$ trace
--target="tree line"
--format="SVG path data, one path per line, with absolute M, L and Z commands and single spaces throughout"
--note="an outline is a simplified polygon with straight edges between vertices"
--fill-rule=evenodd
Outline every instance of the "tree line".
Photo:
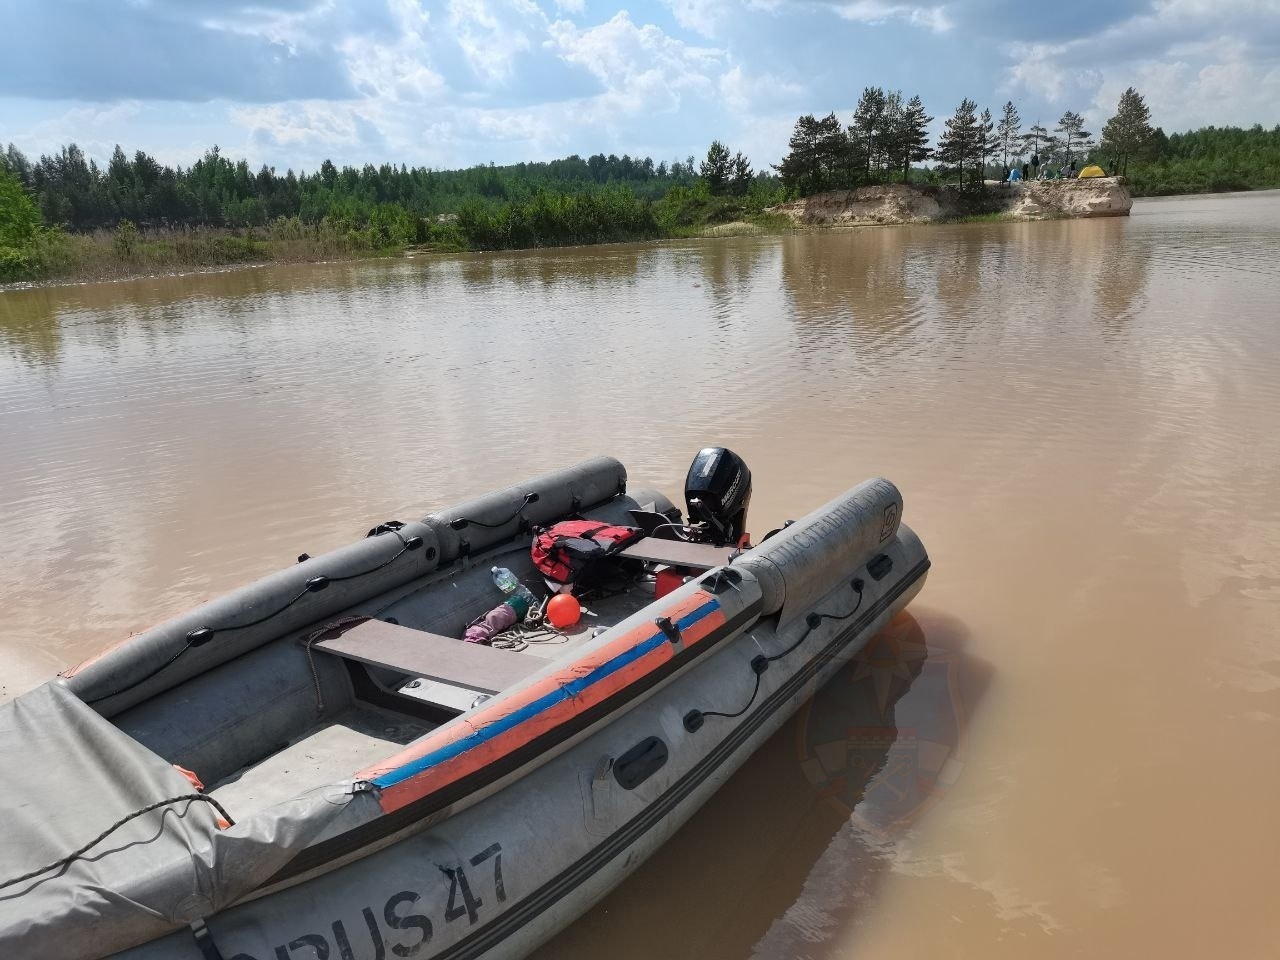
M 527 206 L 541 193 L 576 195 L 622 186 L 640 201 L 657 202 L 673 192 L 685 208 L 719 209 L 705 198 L 742 198 L 753 209 L 780 198 L 780 185 L 788 198 L 891 181 L 953 182 L 970 189 L 1027 162 L 1030 174 L 1100 162 L 1108 172 L 1131 174 L 1138 192 L 1169 192 L 1174 189 L 1226 189 L 1275 183 L 1273 135 L 1259 128 L 1221 136 L 1212 129 L 1169 137 L 1151 124 L 1149 110 L 1138 91 L 1128 88 L 1096 141 L 1079 113 L 1067 109 L 1051 129 L 1038 121 L 1025 127 L 1015 104 L 1006 101 L 997 118 L 970 98 L 962 99 L 936 139 L 930 137 L 932 120 L 919 97 L 868 85 L 845 123 L 834 112 L 820 118 L 808 113 L 796 121 L 786 156 L 773 168 L 755 171 L 746 156 L 715 139 L 704 158 L 655 162 L 650 158 L 599 154 L 532 163 L 447 170 L 391 164 L 338 167 L 326 159 L 314 173 L 284 171 L 228 158 L 215 146 L 188 167 L 163 165 L 140 149 L 129 156 L 119 145 L 103 167 L 73 143 L 32 162 L 10 143 L 0 160 L 35 201 L 45 225 L 75 232 L 111 229 L 124 220 L 142 227 L 262 227 L 282 217 L 364 229 L 372 224 L 402 241 L 412 221 L 437 219 L 473 206 L 495 215 L 503 205 Z
M 878 87 L 867 87 L 858 101 L 850 123 L 846 126 L 832 112 L 822 119 L 808 113 L 798 119 L 788 145 L 790 151 L 775 168 L 788 189 L 799 195 L 887 181 L 896 173 L 906 182 L 912 165 L 933 156 L 933 151 L 928 145 L 928 127 L 934 118 L 927 115 L 918 95 L 905 101 L 900 91 L 886 91 Z
M 1157 128 L 1147 156 L 1134 163 L 1128 172 L 1135 194 L 1145 196 L 1228 191 L 1280 187 L 1280 124 L 1269 130 L 1255 124 L 1249 128 L 1211 126 L 1191 131 L 1167 135 Z
M 77 232 L 113 227 L 126 220 L 145 228 L 209 226 L 237 228 L 263 226 L 280 217 L 297 217 L 306 224 L 328 220 L 365 226 L 390 204 L 417 218 L 457 213 L 469 200 L 495 204 L 530 201 L 540 190 L 574 194 L 615 186 L 625 187 L 642 200 L 658 200 L 674 185 L 693 182 L 699 175 L 695 159 L 654 162 L 651 158 L 597 154 L 584 159 L 577 155 L 548 162 L 442 170 L 391 164 L 338 167 L 326 159 L 315 173 L 279 172 L 265 165 L 254 172 L 245 160 L 231 160 L 215 146 L 187 168 L 163 165 L 139 149 L 131 157 L 118 145 L 104 169 L 73 143 L 32 162 L 11 144 L 2 156 L 4 164 L 34 198 L 46 224 Z
M 64 273 L 74 272 L 73 254 L 148 264 L 211 264 L 275 256 L 307 257 L 393 251 L 418 242 L 450 248 L 490 249 L 695 234 L 710 224 L 760 217 L 774 203 L 819 192 L 896 181 L 952 182 L 978 193 L 986 180 L 1026 164 L 1028 172 L 1072 170 L 1091 161 L 1129 177 L 1137 195 L 1280 187 L 1280 128 L 1208 128 L 1165 136 L 1136 89 L 1127 89 L 1096 140 L 1079 113 L 1067 109 L 1051 129 L 1039 122 L 1026 126 L 1010 100 L 997 117 L 965 97 L 932 140 L 930 117 L 919 97 L 873 86 L 865 88 L 846 124 L 832 112 L 821 119 L 809 113 L 797 120 L 784 159 L 771 169 L 755 170 L 746 155 L 715 139 L 704 158 L 667 161 L 599 154 L 541 162 L 444 170 L 389 164 L 339 167 L 327 160 L 313 173 L 251 168 L 213 148 L 188 167 L 163 165 L 141 150 L 129 156 L 119 145 L 102 168 L 73 144 L 32 162 L 12 145 L 0 154 L 0 280 L 47 275 L 57 261 Z M 114 231 L 92 250 L 76 237 L 104 229 Z
M 1112 172 L 1126 174 L 1131 161 L 1149 161 L 1168 148 L 1169 138 L 1150 124 L 1150 113 L 1141 95 L 1131 87 L 1122 94 L 1115 114 L 1103 128 L 1101 140 L 1096 142 L 1080 113 L 1067 109 L 1051 130 L 1038 121 L 1025 129 L 1019 111 L 1012 101 L 1005 102 L 997 121 L 987 108 L 979 113 L 976 101 L 965 97 L 946 121 L 936 143 L 930 143 L 929 126 L 933 121 L 917 95 L 905 100 L 903 92 L 870 85 L 864 89 L 847 125 L 832 113 L 820 119 L 809 113 L 798 118 L 788 145 L 789 152 L 776 169 L 789 190 L 799 195 L 894 181 L 909 182 L 914 164 L 933 160 L 933 166 L 918 175 L 937 182 L 953 177 L 960 188 L 979 188 L 994 172 L 1006 178 L 1012 168 L 1026 164 L 1029 173 L 1038 174 L 1041 168 L 1058 172 L 1092 161 L 1106 162 Z

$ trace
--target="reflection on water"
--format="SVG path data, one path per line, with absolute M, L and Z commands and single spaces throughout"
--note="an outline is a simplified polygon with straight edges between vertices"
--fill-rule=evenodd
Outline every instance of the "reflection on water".
M 914 611 L 928 658 L 885 722 L 852 748 L 826 733 L 804 752 L 822 697 L 775 738 L 633 879 L 547 949 L 562 957 L 645 951 L 675 957 L 1012 956 L 1271 954 L 1280 932 L 1269 902 L 1280 878 L 1272 816 L 1280 791 L 1280 597 L 1279 410 L 1280 194 L 1139 202 L 1129 219 L 875 229 L 661 244 L 284 267 L 0 293 L 0 594 L 5 604 L 0 697 L 28 687 L 98 647 L 250 578 L 357 537 L 375 521 L 408 516 L 600 451 L 621 456 L 634 478 L 676 493 L 691 455 L 709 441 L 744 454 L 756 480 L 751 527 L 768 530 L 873 473 L 894 478 L 936 564 Z M 963 724 L 942 724 L 938 695 L 950 685 L 949 651 Z
M 934 721 L 938 706 L 928 695 L 912 699 L 913 686 L 936 652 L 929 647 L 928 625 L 902 614 L 882 636 L 902 654 L 891 678 L 878 676 L 888 665 L 872 650 L 849 663 L 726 784 L 693 819 L 597 909 L 533 955 L 540 960 L 563 956 L 607 956 L 619 958 L 747 956 L 758 941 L 779 956 L 797 956 L 795 947 L 818 922 L 814 911 L 822 897 L 809 895 L 818 873 L 823 889 L 839 888 L 842 908 L 861 910 L 872 901 L 878 880 L 890 864 L 859 836 L 847 836 L 851 808 L 878 819 L 895 805 L 899 778 L 890 766 L 916 749 L 898 747 L 900 729 L 913 738 L 919 726 Z M 657 950 L 652 931 L 679 929 L 679 944 Z M 835 844 L 843 853 L 837 862 L 823 863 L 823 854 Z M 975 682 L 985 674 L 985 665 L 965 663 Z M 799 901 L 801 917 L 787 914 Z M 815 775 L 810 767 L 825 764 L 825 772 Z M 667 889 L 677 876 L 677 892 Z

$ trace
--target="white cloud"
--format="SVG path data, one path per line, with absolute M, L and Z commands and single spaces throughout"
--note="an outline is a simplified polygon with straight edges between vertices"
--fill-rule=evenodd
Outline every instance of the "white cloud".
M 294 0 L 248 0 L 250 5 L 147 0 L 109 14 L 90 4 L 68 15 L 63 0 L 20 0 L 20 29 L 0 35 L 0 61 L 26 64 L 0 76 L 11 81 L 0 101 L 7 136 L 29 153 L 49 152 L 73 140 L 102 162 L 116 142 L 186 165 L 212 141 L 252 161 L 312 169 L 327 155 L 342 164 L 391 160 L 445 166 L 538 159 L 599 151 L 668 157 L 703 152 L 713 136 L 750 155 L 758 167 L 782 154 L 796 115 L 829 109 L 868 82 L 920 92 L 935 115 L 958 94 L 957 77 L 965 77 L 965 93 L 985 103 L 1027 95 L 1022 112 L 1050 120 L 1065 108 L 1081 110 L 1095 133 L 1131 83 L 1146 96 L 1156 122 L 1169 131 L 1207 124 L 1276 123 L 1280 81 L 1280 0 L 1120 0 L 1141 14 L 1108 13 L 1104 27 L 1070 11 L 1071 23 L 1034 2 L 1002 22 L 1025 42 L 1011 45 L 975 28 L 980 14 L 952 0 L 668 0 L 649 18 L 621 0 Z M 86 66 L 101 49 L 103 34 L 117 27 L 157 56 Z M 1003 91 L 982 90 L 982 63 L 1006 66 Z M 975 30 L 953 28 L 953 20 L 972 19 Z
M 1266 66 L 1236 60 L 1195 66 L 1184 62 L 1167 63 L 1151 61 L 1134 63 L 1099 84 L 1087 114 L 1098 127 L 1114 113 L 1121 93 L 1131 84 L 1143 93 L 1152 114 L 1152 122 L 1173 133 L 1211 123 L 1218 125 L 1250 125 L 1262 119 L 1276 123 L 1276 106 L 1280 101 L 1280 66 Z
M 109 156 L 118 140 L 118 129 L 141 112 L 142 106 L 138 101 L 122 101 L 105 107 L 93 106 L 73 107 L 35 124 L 29 129 L 11 137 L 19 147 L 37 153 L 56 148 L 50 145 L 77 143 L 88 156 L 102 158 Z
M 511 78 L 516 57 L 532 47 L 530 33 L 543 33 L 547 26 L 546 16 L 532 0 L 449 0 L 449 24 L 453 32 L 453 38 L 462 50 L 472 68 L 488 82 L 502 82 Z
M 285 48 L 290 55 L 296 55 L 301 47 L 314 48 L 323 45 L 315 31 L 335 10 L 336 0 L 323 0 L 312 7 L 298 11 L 291 11 L 252 7 L 234 9 L 232 17 L 208 17 L 200 21 L 200 25 L 212 29 L 245 36 L 260 38 Z
M 789 111 L 762 115 L 753 117 L 732 140 L 732 149 L 740 149 L 751 159 L 756 170 L 768 170 L 769 164 L 779 162 L 788 150 L 788 140 L 793 131 L 796 120 L 796 112 Z
M 718 26 L 728 11 L 727 0 L 664 0 L 665 5 L 670 9 L 678 24 L 682 27 L 709 38 L 716 35 Z
M 1068 69 L 1062 59 L 1069 49 L 1069 45 L 1036 43 L 1028 44 L 1015 43 L 1010 46 L 1010 55 L 1016 60 L 1007 70 L 1008 81 L 1012 87 L 1024 89 L 1052 103 L 1062 103 L 1072 96 L 1078 97 L 1083 90 L 1095 87 L 1100 79 L 1096 72 L 1079 69 Z
M 920 6 L 887 2 L 883 0 L 851 0 L 837 5 L 833 9 L 842 19 L 869 24 L 881 24 L 891 20 L 902 20 L 914 25 L 923 27 L 937 33 L 949 31 L 955 25 L 947 14 L 945 5 Z
M 762 107 L 769 107 L 782 102 L 802 99 L 805 90 L 800 84 L 785 80 L 769 73 L 748 74 L 739 63 L 721 74 L 718 83 L 718 89 L 726 105 L 732 110 L 738 112 L 758 111 Z
M 1277 116 L 1275 106 L 1280 100 L 1280 57 L 1257 50 L 1257 39 L 1280 34 L 1280 6 L 1254 0 L 1160 0 L 1148 11 L 1112 25 L 1096 33 L 1058 44 L 1034 43 L 1012 44 L 1008 50 L 1013 62 L 1006 71 L 1007 88 L 1027 90 L 1056 106 L 1079 109 L 1084 104 L 1086 118 L 1097 128 L 1113 114 L 1121 92 L 1132 85 L 1145 95 L 1154 123 L 1172 131 L 1207 125 L 1249 124 Z
M 323 101 L 294 101 L 271 105 L 233 107 L 230 112 L 232 120 L 247 130 L 250 137 L 266 139 L 282 146 L 327 148 L 357 145 L 360 140 L 358 133 L 360 120 L 367 119 L 367 107 L 359 104 Z
M 637 26 L 626 11 L 620 11 L 605 23 L 583 29 L 567 21 L 557 21 L 551 25 L 547 45 L 564 61 L 586 69 L 604 85 L 606 93 L 602 95 L 611 108 L 632 112 L 658 112 L 678 108 L 686 93 L 712 94 L 716 87 L 713 77 L 725 60 L 724 51 L 693 46 L 671 37 L 654 25 Z
M 246 135 L 250 154 L 285 153 L 311 168 L 329 152 L 338 160 L 374 153 L 445 166 L 462 165 L 486 157 L 552 157 L 583 148 L 639 152 L 632 120 L 651 128 L 649 118 L 697 100 L 702 109 L 713 109 L 729 100 L 735 108 L 774 92 L 795 93 L 796 86 L 771 78 L 751 78 L 739 67 L 727 70 L 725 51 L 687 44 L 651 24 L 637 25 L 625 11 L 599 24 L 581 27 L 569 21 L 541 22 L 522 1 L 499 6 L 487 0 L 453 0 L 449 17 L 471 17 L 465 31 L 449 27 L 447 40 L 436 35 L 414 0 L 399 0 L 399 35 L 393 40 L 350 35 L 337 48 L 358 98 L 340 101 L 305 100 L 263 105 L 233 105 L 229 117 Z M 501 79 L 521 52 L 570 65 L 591 75 L 604 90 L 593 95 L 508 107 L 499 96 L 480 93 L 458 95 L 433 61 L 445 42 L 456 42 L 474 69 L 488 79 Z M 493 48 L 480 52 L 482 34 L 498 38 Z
M 435 99 L 447 91 L 447 85 L 443 76 L 428 65 L 423 48 L 418 44 L 403 40 L 398 44 L 390 46 L 370 38 L 350 37 L 339 48 L 345 60 L 347 71 L 356 90 L 365 96 L 402 102 L 414 102 Z

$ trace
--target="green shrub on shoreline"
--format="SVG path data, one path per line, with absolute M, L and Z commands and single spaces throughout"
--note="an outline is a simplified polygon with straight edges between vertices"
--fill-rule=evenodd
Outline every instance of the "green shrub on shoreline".
M 669 237 L 693 237 L 719 225 L 745 221 L 763 230 L 775 230 L 791 227 L 791 221 L 784 216 L 766 213 L 766 208 L 786 200 L 786 192 L 761 180 L 755 180 L 743 196 L 713 194 L 705 181 L 699 180 L 690 185 L 674 187 L 654 205 L 655 218 Z
M 38 210 L 19 182 L 0 164 L 0 281 L 19 279 L 39 271 L 41 267 L 42 235 L 44 230 Z
M 380 204 L 363 224 L 341 217 L 327 217 L 309 224 L 297 216 L 281 217 L 260 228 L 183 227 L 141 229 L 131 221 L 121 221 L 115 229 L 76 233 L 40 227 L 38 211 L 12 179 L 16 198 L 10 207 L 24 211 L 22 226 L 0 236 L 0 282 L 103 279 L 255 263 L 302 262 L 399 255 L 412 248 L 441 251 L 491 250 L 655 239 L 667 234 L 654 217 L 653 205 L 620 186 L 570 195 L 541 190 L 529 200 L 490 205 L 472 201 L 456 215 L 427 221 L 394 204 Z
M 601 190 L 570 194 L 539 190 L 532 198 L 489 207 L 477 200 L 465 204 L 459 211 L 453 224 L 459 236 L 470 249 L 489 250 L 600 243 L 653 238 L 662 234 L 650 204 L 637 198 L 631 190 L 623 187 L 608 187 Z

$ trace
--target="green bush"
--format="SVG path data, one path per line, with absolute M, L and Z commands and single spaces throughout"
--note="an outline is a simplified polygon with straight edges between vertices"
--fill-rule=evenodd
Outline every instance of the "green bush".
M 43 228 L 38 208 L 17 180 L 0 163 L 0 281 L 24 279 L 40 271 L 39 240 Z
M 114 244 L 117 254 L 123 259 L 131 259 L 139 247 L 141 240 L 139 232 L 135 224 L 127 220 L 119 222 L 114 237 Z
M 750 211 L 750 205 L 744 198 L 712 195 L 706 182 L 700 180 L 689 186 L 675 186 L 655 206 L 655 213 L 658 223 L 669 233 L 675 235 L 689 235 L 704 227 L 743 219 Z
M 490 206 L 479 200 L 471 200 L 462 206 L 453 225 L 469 247 L 477 249 L 501 249 L 597 243 L 649 238 L 660 235 L 661 230 L 650 206 L 625 187 L 607 187 L 601 190 L 570 194 L 539 190 L 530 198 Z
M 456 222 L 452 221 L 432 223 L 427 229 L 425 242 L 437 249 L 448 251 L 459 251 L 467 249 L 468 245 L 466 237 Z

